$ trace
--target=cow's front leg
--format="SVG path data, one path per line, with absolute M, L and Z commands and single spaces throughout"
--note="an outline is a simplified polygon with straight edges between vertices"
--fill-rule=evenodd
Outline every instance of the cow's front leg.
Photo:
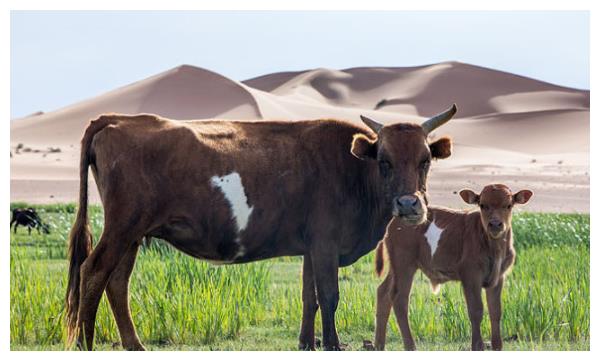
M 314 324 L 316 312 L 318 308 L 314 277 L 312 266 L 312 262 L 309 251 L 303 258 L 302 285 L 302 297 L 303 307 L 302 322 L 299 340 L 299 350 L 315 350 Z
M 323 335 L 323 350 L 341 350 L 335 324 L 335 313 L 337 309 L 339 298 L 338 273 L 339 257 L 335 247 L 322 247 L 320 248 L 311 250 L 311 257 L 317 293 L 317 299 L 321 312 Z

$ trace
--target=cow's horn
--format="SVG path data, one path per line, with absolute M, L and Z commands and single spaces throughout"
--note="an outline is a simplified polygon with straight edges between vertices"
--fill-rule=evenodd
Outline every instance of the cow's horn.
M 429 119 L 422 123 L 422 127 L 426 134 L 430 133 L 430 132 L 449 121 L 455 114 L 457 110 L 456 104 L 453 104 L 449 109 Z
M 383 126 L 383 125 L 372 119 L 368 117 L 361 115 L 360 116 L 361 120 L 371 129 L 377 134 L 378 134 L 381 129 Z

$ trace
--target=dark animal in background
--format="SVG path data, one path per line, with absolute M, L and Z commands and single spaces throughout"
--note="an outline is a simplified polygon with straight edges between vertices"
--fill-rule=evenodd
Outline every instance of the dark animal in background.
M 384 248 L 388 253 L 390 268 L 388 274 L 377 290 L 377 302 L 375 348 L 382 351 L 385 346 L 386 330 L 391 308 L 394 309 L 406 350 L 414 350 L 415 346 L 409 326 L 408 311 L 410 292 L 415 272 L 419 268 L 430 280 L 433 289 L 436 293 L 441 283 L 453 280 L 461 281 L 466 300 L 472 331 L 472 350 L 483 350 L 484 346 L 480 331 L 480 325 L 483 317 L 482 288 L 486 290 L 488 310 L 490 315 L 492 336 L 492 349 L 502 350 L 502 340 L 500 332 L 501 308 L 501 296 L 504 279 L 514 262 L 516 253 L 513 247 L 513 239 L 511 227 L 512 209 L 515 204 L 526 204 L 533 193 L 529 190 L 523 190 L 513 194 L 509 188 L 501 184 L 493 184 L 485 187 L 479 195 L 467 189 L 461 191 L 460 195 L 466 203 L 479 205 L 479 209 L 475 211 L 460 211 L 439 207 L 429 207 L 428 222 L 414 227 L 408 227 L 395 219 L 390 222 L 385 238 L 378 245 L 376 253 L 376 272 L 380 275 L 384 267 Z
M 81 148 L 79 209 L 70 236 L 66 323 L 70 340 L 77 336 L 80 347 L 92 350 L 97 307 L 105 290 L 119 329 L 124 349 L 144 350 L 136 333 L 129 309 L 128 286 L 141 240 L 146 236 L 162 239 L 191 256 L 223 264 L 244 263 L 281 256 L 303 255 L 303 314 L 299 345 L 301 349 L 315 349 L 314 321 L 317 308 L 321 309 L 324 350 L 339 350 L 340 344 L 335 326 L 335 314 L 339 301 L 338 268 L 350 265 L 377 246 L 393 214 L 408 224 L 418 224 L 426 220 L 426 186 L 431 160 L 447 158 L 451 153 L 451 140 L 446 137 L 430 142 L 427 134 L 452 118 L 456 111 L 455 106 L 421 124 L 398 123 L 385 126 L 363 116 L 366 127 L 343 121 L 328 119 L 289 122 L 275 121 L 246 122 L 213 120 L 203 121 L 174 121 L 151 115 L 105 115 L 91 122 L 84 135 Z M 96 180 L 105 215 L 103 234 L 94 249 L 87 216 L 88 167 Z
M 18 226 L 24 226 L 28 228 L 28 234 L 31 235 L 31 229 L 33 228 L 37 229 L 39 235 L 42 231 L 46 234 L 50 234 L 49 225 L 43 223 L 41 219 L 37 213 L 34 208 L 17 208 L 12 210 L 12 216 L 10 226 L 13 227 L 13 232 L 16 234 Z

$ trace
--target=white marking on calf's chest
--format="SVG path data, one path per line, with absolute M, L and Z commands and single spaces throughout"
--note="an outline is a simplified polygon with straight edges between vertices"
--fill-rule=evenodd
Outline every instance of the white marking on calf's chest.
M 433 257 L 438 246 L 439 241 L 444 230 L 444 229 L 438 227 L 435 223 L 435 221 L 432 221 L 429 226 L 425 234 L 425 236 L 430 247 L 431 251 L 431 256 Z
M 237 172 L 233 172 L 224 176 L 213 176 L 211 179 L 211 184 L 215 187 L 219 188 L 229 203 L 239 232 L 243 231 L 247 226 L 253 207 L 249 206 L 244 187 L 243 188 L 241 177 Z

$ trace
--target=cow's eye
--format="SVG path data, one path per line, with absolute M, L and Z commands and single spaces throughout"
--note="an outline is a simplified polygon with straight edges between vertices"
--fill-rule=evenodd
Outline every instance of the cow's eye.
M 388 161 L 384 160 L 380 160 L 379 163 L 380 172 L 381 172 L 383 176 L 387 177 L 389 175 L 392 168 L 391 163 Z
M 480 204 L 480 208 L 483 210 L 488 210 L 489 208 L 489 206 L 488 205 Z
M 512 204 L 510 204 L 506 206 L 506 209 L 510 209 L 509 210 L 512 208 Z
M 419 166 L 421 170 L 427 170 L 429 167 L 431 163 L 429 159 L 422 161 Z

